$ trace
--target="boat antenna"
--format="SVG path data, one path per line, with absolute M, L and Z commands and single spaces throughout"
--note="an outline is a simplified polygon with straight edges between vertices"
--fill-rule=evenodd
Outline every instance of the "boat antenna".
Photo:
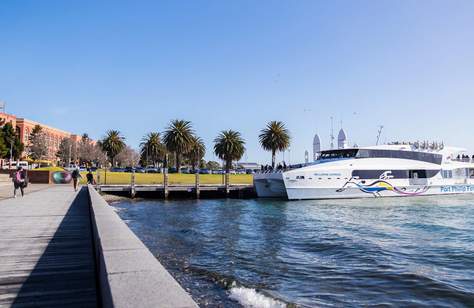
M 379 125 L 377 137 L 376 144 L 377 146 L 379 143 L 380 138 L 382 131 L 383 127 L 384 127 L 383 125 Z
M 331 121 L 331 125 L 330 140 L 331 140 L 330 147 L 331 151 L 334 147 L 334 141 L 335 137 L 334 139 L 333 123 L 333 118 L 331 115 L 330 119 Z

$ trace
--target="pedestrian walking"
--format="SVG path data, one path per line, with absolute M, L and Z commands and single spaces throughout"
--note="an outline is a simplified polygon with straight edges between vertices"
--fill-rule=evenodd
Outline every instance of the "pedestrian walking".
M 80 171 L 78 166 L 75 166 L 75 168 L 72 172 L 71 176 L 72 176 L 74 190 L 77 191 L 78 183 L 79 178 L 82 178 L 81 174 L 80 176 Z
M 88 184 L 93 185 L 95 184 L 94 178 L 91 170 L 89 168 L 87 175 L 86 174 L 87 182 Z
M 23 198 L 24 194 L 24 188 L 26 188 L 27 184 L 26 177 L 26 173 L 21 166 L 19 166 L 13 175 L 13 178 L 12 178 L 14 185 L 14 198 L 16 198 L 16 194 L 18 189 L 20 189 L 21 195 Z

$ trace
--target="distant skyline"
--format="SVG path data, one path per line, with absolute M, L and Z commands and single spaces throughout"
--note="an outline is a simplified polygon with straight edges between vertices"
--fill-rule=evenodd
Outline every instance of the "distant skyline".
M 206 160 L 216 159 L 212 153 L 213 141 L 221 130 L 232 129 L 242 132 L 248 152 L 242 160 L 269 163 L 272 156 L 258 145 L 258 132 L 271 120 L 284 121 L 291 134 L 291 163 L 303 162 L 306 149 L 312 155 L 312 141 L 315 133 L 319 133 L 323 150 L 330 147 L 330 116 L 334 117 L 335 138 L 342 122 L 350 144 L 375 145 L 379 125 L 384 125 L 381 141 L 418 140 L 442 141 L 446 144 L 465 147 L 474 153 L 474 141 L 471 128 L 474 98 L 474 1 L 109 1 L 21 1 L 5 0 L 0 3 L 0 100 L 7 102 L 7 112 L 78 134 L 87 133 L 94 139 L 102 138 L 108 129 L 120 129 L 131 147 L 138 148 L 142 136 L 151 131 L 162 132 L 171 119 L 185 119 L 191 121 L 197 134 L 203 138 L 207 147 Z

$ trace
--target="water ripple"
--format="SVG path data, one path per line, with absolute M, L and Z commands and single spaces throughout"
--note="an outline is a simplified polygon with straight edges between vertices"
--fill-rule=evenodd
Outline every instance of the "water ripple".
M 190 293 L 202 307 L 236 307 L 243 306 L 284 307 L 400 307 L 405 306 L 428 307 L 474 307 L 474 201 L 468 196 L 444 197 L 431 197 L 287 202 L 272 200 L 200 200 L 120 202 L 114 204 L 119 214 L 165 266 Z

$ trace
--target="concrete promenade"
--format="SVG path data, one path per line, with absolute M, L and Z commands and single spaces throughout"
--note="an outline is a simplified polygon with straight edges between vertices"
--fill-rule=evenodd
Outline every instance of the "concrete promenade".
M 22 307 L 27 306 L 60 307 L 97 307 L 97 291 L 91 225 L 87 194 L 76 194 L 70 186 L 56 186 L 27 194 L 24 198 L 8 199 L 0 201 L 0 306 Z
M 13 197 L 13 184 L 10 180 L 8 183 L 2 183 L 2 185 L 0 185 L 0 200 L 8 199 Z M 32 184 L 30 183 L 27 188 L 24 189 L 25 194 L 29 194 L 38 191 L 52 187 L 52 185 L 46 184 Z M 17 196 L 20 196 L 21 194 L 19 190 L 17 190 Z
M 91 186 L 83 188 L 76 194 L 70 185 L 44 186 L 22 198 L 0 200 L 0 307 L 152 307 L 175 308 L 197 308 L 197 305 L 104 200 Z

